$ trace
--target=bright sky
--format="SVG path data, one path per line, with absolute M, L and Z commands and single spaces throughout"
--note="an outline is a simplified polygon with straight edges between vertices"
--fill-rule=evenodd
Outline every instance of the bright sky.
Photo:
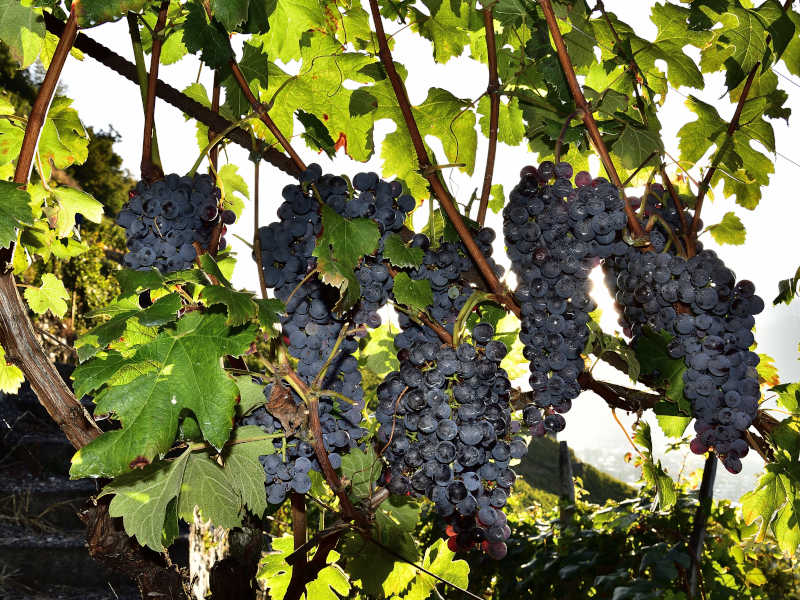
M 800 263 L 796 249 L 796 225 L 798 221 L 797 186 L 800 174 L 798 146 L 784 121 L 773 122 L 779 156 L 774 157 L 775 169 L 757 212 L 748 211 L 723 198 L 720 189 L 703 209 L 704 223 L 717 223 L 725 212 L 733 209 L 747 227 L 747 245 L 717 247 L 707 233 L 702 239 L 707 247 L 714 248 L 739 277 L 752 279 L 768 307 L 755 321 L 759 351 L 774 356 L 783 381 L 799 380 L 800 303 L 771 307 L 778 281 L 792 275 Z M 143 115 L 138 87 L 87 57 L 82 62 L 69 57 L 61 80 L 85 124 L 101 129 L 111 126 L 123 137 L 115 148 L 134 177 L 139 177 Z M 623 455 L 632 450 L 604 402 L 587 392 L 574 402 L 561 438 L 567 440 L 578 456 L 630 482 L 638 479 L 638 470 L 624 462 Z M 409 67 L 408 90 L 412 103 L 422 102 L 431 86 L 444 87 L 460 98 L 476 98 L 486 89 L 486 68 L 465 56 L 442 65 L 433 63 L 431 45 L 406 29 L 396 35 L 395 59 Z M 187 121 L 180 111 L 158 100 L 155 115 L 162 161 L 166 172 L 187 173 L 198 155 L 194 121 Z M 691 93 L 716 106 L 724 118 L 729 118 L 734 109 L 725 96 L 722 77 L 708 78 L 705 91 L 682 89 L 670 93 L 659 115 L 665 144 L 672 155 L 677 156 L 677 129 L 695 117 L 684 107 L 685 95 Z M 242 260 L 233 279 L 237 287 L 258 290 L 256 268 L 248 258 L 251 251 L 231 234 L 252 240 L 252 210 L 247 210 L 239 222 L 229 229 L 227 239 Z M 494 179 L 509 191 L 518 179 L 520 167 L 538 162 L 525 148 L 499 145 Z M 281 201 L 280 191 L 292 179 L 264 162 L 261 166 L 261 226 L 271 222 Z M 740 475 L 734 477 L 719 468 L 716 495 L 735 499 L 751 485 L 764 463 L 751 451 Z M 606 0 L 607 10 L 619 12 L 641 36 L 653 39 L 657 30 L 649 19 L 649 2 Z M 381 171 L 378 155 L 366 164 L 356 163 L 340 152 L 334 162 L 305 148 L 300 139 L 293 142 L 306 163 L 319 162 L 324 170 L 350 174 L 365 170 Z M 125 21 L 90 29 L 87 34 L 131 61 L 133 56 Z M 474 189 L 481 187 L 486 141 L 479 135 L 478 160 L 473 178 L 450 170 L 447 175 L 450 189 L 460 201 L 466 201 Z M 193 56 L 173 65 L 161 67 L 159 77 L 181 90 L 196 80 L 200 64 Z M 787 69 L 780 63 L 776 69 L 795 117 L 800 110 L 800 82 L 795 78 L 783 79 Z M 603 326 L 608 331 L 616 330 L 616 317 L 600 277 L 595 280 L 595 295 L 604 311 Z M 253 170 L 244 150 L 232 145 L 227 151 L 228 159 L 238 165 L 242 175 L 252 188 Z M 674 477 L 682 467 L 688 472 L 703 465 L 699 457 L 690 456 L 684 467 L 682 453 L 669 453 L 664 462 Z M 594 372 L 598 378 L 629 385 L 625 377 L 600 363 Z M 376 124 L 376 148 L 380 148 L 381 138 L 396 127 L 393 122 L 383 121 Z M 657 452 L 663 453 L 665 442 L 656 425 L 653 429 Z M 213 74 L 205 67 L 200 74 L 200 81 L 210 90 Z M 490 214 L 487 224 L 502 233 L 502 218 Z M 502 235 L 498 237 L 494 258 L 503 256 Z M 385 23 L 388 33 L 401 29 L 396 23 Z M 442 147 L 436 139 L 429 141 L 435 151 Z M 627 426 L 634 418 L 619 414 Z

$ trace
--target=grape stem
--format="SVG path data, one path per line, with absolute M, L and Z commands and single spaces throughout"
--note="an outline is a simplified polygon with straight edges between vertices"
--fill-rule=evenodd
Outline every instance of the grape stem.
M 485 301 L 492 299 L 493 295 L 485 292 L 477 290 L 473 292 L 459 312 L 454 325 L 452 345 L 456 348 L 460 343 L 466 321 L 474 308 L 479 304 Z
M 760 61 L 752 67 L 745 82 L 735 109 L 734 114 L 728 126 L 725 139 L 719 147 L 705 175 L 699 185 L 697 197 L 695 204 L 694 217 L 691 224 L 690 235 L 695 241 L 698 233 L 700 217 L 704 199 L 710 187 L 712 179 L 719 165 L 733 140 L 734 133 L 738 130 L 740 117 L 743 109 L 753 81 L 761 64 Z
M 138 79 L 142 102 L 142 109 L 146 111 L 147 103 L 148 76 L 144 60 L 144 55 L 138 21 L 136 13 L 128 12 L 127 18 Z M 156 132 L 153 130 L 152 147 L 152 159 L 155 164 L 161 164 Z
M 550 0 L 538 0 L 542 9 L 550 32 L 554 42 L 559 60 L 570 90 L 576 105 L 583 113 L 583 120 L 593 144 L 611 180 L 619 189 L 620 193 L 625 201 L 625 211 L 628 218 L 629 227 L 636 238 L 644 237 L 645 233 L 632 208 L 625 196 L 621 180 L 617 172 L 610 155 L 579 84 L 563 38 L 560 32 Z
M 490 107 L 489 135 L 485 170 L 477 218 L 478 224 L 483 228 L 485 221 L 493 178 L 498 136 L 500 93 L 495 35 L 493 16 L 494 2 L 482 8 L 487 48 L 488 74 L 489 79 L 486 93 L 489 97 Z
M 341 328 L 333 347 L 325 362 L 312 383 L 312 389 L 317 390 L 322 386 L 327 371 L 339 350 L 342 343 L 347 334 L 348 329 L 348 325 L 346 322 Z
M 402 311 L 411 318 L 416 320 L 432 329 L 445 344 L 453 346 L 453 338 L 447 330 L 437 322 L 421 311 L 415 313 L 396 303 L 394 303 L 395 308 Z M 398 273 L 386 260 L 384 263 L 388 270 L 391 277 L 394 279 Z
M 556 163 L 560 162 L 563 140 L 570 123 L 573 119 L 578 118 L 583 119 L 583 111 L 579 108 L 574 111 L 565 119 L 556 142 L 554 152 L 554 158 Z
M 256 264 L 258 271 L 259 283 L 262 299 L 267 299 L 267 289 L 263 269 L 263 263 L 259 231 L 259 217 L 260 195 L 259 190 L 260 168 L 260 160 L 254 161 L 254 190 L 253 194 L 254 214 L 253 248 Z
M 156 82 L 158 78 L 158 73 L 161 49 L 163 44 L 161 33 L 164 28 L 170 0 L 164 0 L 161 4 L 152 36 L 150 71 L 148 76 L 143 138 L 141 168 L 142 178 L 150 183 L 164 176 L 160 166 L 153 161 L 153 135 L 155 127 L 154 118 L 156 91 Z
M 432 190 L 457 232 L 490 288 L 501 299 L 503 304 L 519 316 L 520 308 L 509 293 L 504 288 L 478 247 L 457 209 L 452 198 L 441 180 L 438 172 L 428 172 L 431 162 L 415 119 L 405 87 L 395 67 L 382 23 L 377 0 L 369 0 L 370 7 L 379 49 L 379 57 L 391 84 L 417 156 L 420 171 L 428 181 Z
M 661 162 L 661 180 L 666 188 L 678 213 L 678 217 L 681 221 L 681 232 L 683 235 L 683 239 L 686 244 L 686 254 L 690 259 L 697 251 L 695 244 L 695 240 L 689 231 L 689 223 L 686 219 L 686 215 L 684 212 L 683 204 L 672 182 L 667 174 L 667 169 L 665 164 Z

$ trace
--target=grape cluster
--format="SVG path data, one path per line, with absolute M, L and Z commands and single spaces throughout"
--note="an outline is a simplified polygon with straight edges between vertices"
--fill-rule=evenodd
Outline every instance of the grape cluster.
M 432 318 L 451 334 L 461 308 L 465 305 L 473 290 L 465 280 L 465 276 L 473 267 L 472 259 L 463 243 L 440 240 L 438 247 L 434 248 L 425 234 L 416 234 L 411 241 L 411 247 L 421 248 L 424 252 L 422 265 L 411 270 L 408 275 L 414 280 L 427 280 L 430 284 L 434 301 L 428 312 Z M 402 332 L 395 337 L 395 346 L 399 349 L 408 348 L 416 342 L 427 341 L 438 342 L 439 338 L 434 330 L 413 320 L 401 312 L 398 316 Z M 473 233 L 476 244 L 497 276 L 501 277 L 504 271 L 502 266 L 496 264 L 492 258 L 492 243 L 495 238 L 495 232 L 490 228 L 483 228 Z
M 753 343 L 754 316 L 763 310 L 764 303 L 749 280 L 736 281 L 735 275 L 712 250 L 703 250 L 689 259 L 670 253 L 645 253 L 632 249 L 624 255 L 606 263 L 606 277 L 622 310 L 620 321 L 627 334 L 637 339 L 647 327 L 654 331 L 665 331 L 673 336 L 668 345 L 669 356 L 683 359 L 687 368 L 683 376 L 685 397 L 691 401 L 697 435 L 691 443 L 692 450 L 700 455 L 712 448 L 730 472 L 737 473 L 741 470 L 741 459 L 749 450 L 744 434 L 756 416 L 760 395 L 757 371 L 759 356 L 749 350 Z
M 566 423 L 562 414 L 570 409 L 572 400 L 580 394 L 578 377 L 585 367 L 581 354 L 589 337 L 589 313 L 597 307 L 589 294 L 591 287 L 588 275 L 600 258 L 625 254 L 628 247 L 618 236 L 626 221 L 624 204 L 616 187 L 601 178 L 594 179 L 586 172 L 576 173 L 574 188 L 571 181 L 573 170 L 569 163 L 545 161 L 537 168 L 530 166 L 522 169 L 520 181 L 511 193 L 504 211 L 504 234 L 512 269 L 519 280 L 515 295 L 520 305 L 522 316 L 520 339 L 524 346 L 523 354 L 530 362 L 533 403 L 523 409 L 523 420 L 535 436 L 563 430 Z
M 377 327 L 380 323 L 379 309 L 384 306 L 391 292 L 393 281 L 383 261 L 382 252 L 386 237 L 402 228 L 406 214 L 414 208 L 414 199 L 403 194 L 400 183 L 381 181 L 375 173 L 360 173 L 354 177 L 352 188 L 344 177 L 322 173 L 320 166 L 312 163 L 303 174 L 300 184 L 290 185 L 283 189 L 284 201 L 278 209 L 279 221 L 258 230 L 265 283 L 286 305 L 286 314 L 282 319 L 283 336 L 290 354 L 297 359 L 296 371 L 301 380 L 310 385 L 329 358 L 342 328 L 354 323 Z M 314 277 L 306 277 L 317 265 L 312 253 L 322 229 L 321 202 L 345 218 L 370 218 L 377 224 L 381 236 L 376 254 L 366 258 L 356 269 L 355 274 L 361 286 L 362 300 L 349 316 L 337 317 L 332 311 L 337 299 L 335 290 Z M 325 448 L 334 469 L 341 465 L 341 456 L 355 446 L 362 446 L 366 431 L 360 426 L 364 401 L 361 377 L 354 354 L 359 346 L 353 337 L 345 337 L 327 369 L 321 387 L 349 398 L 351 405 L 336 397 L 320 397 L 319 409 Z M 263 464 L 268 476 L 268 500 L 273 503 L 282 502 L 289 490 L 305 493 L 306 460 L 310 465 L 309 469 L 320 470 L 310 442 L 300 430 L 289 437 L 286 462 L 271 459 Z M 269 433 L 282 431 L 282 425 L 263 408 L 248 418 Z M 292 391 L 294 402 L 299 406 L 302 400 Z M 266 386 L 265 395 L 270 398 L 273 386 Z
M 126 267 L 137 270 L 148 270 L 154 267 L 165 273 L 191 268 L 196 257 L 195 242 L 205 249 L 209 244 L 213 229 L 222 222 L 223 226 L 233 224 L 236 214 L 229 210 L 220 211 L 219 204 L 221 193 L 209 175 L 182 176 L 171 174 L 162 179 L 149 184 L 143 181 L 138 182 L 127 203 L 117 216 L 116 223 L 126 230 L 128 252 L 124 256 L 123 263 Z M 219 249 L 225 248 L 225 240 L 220 237 Z
M 514 435 L 510 404 L 510 380 L 499 364 L 508 351 L 503 343 L 492 339 L 495 330 L 489 323 L 479 323 L 472 330 L 472 343 L 464 342 L 454 348 L 430 341 L 418 341 L 399 351 L 400 369 L 388 375 L 378 388 L 376 418 L 380 425 L 376 438 L 387 465 L 383 480 L 392 494 L 424 496 L 434 501 L 436 512 L 451 523 L 451 548 L 465 550 L 477 543 L 493 558 L 502 558 L 506 550 L 504 541 L 510 533 L 501 512 L 515 479 L 515 474 L 509 467 L 510 459 L 523 457 L 527 448 L 522 438 Z
M 670 231 L 680 231 L 682 227 L 682 221 L 680 212 L 671 195 L 667 194 L 662 186 L 656 182 L 647 186 L 645 194 L 642 198 L 634 197 L 628 198 L 632 208 L 639 211 L 648 222 L 652 219 L 656 219 L 649 234 L 650 244 L 656 252 L 661 252 L 666 248 L 670 237 Z M 687 223 L 691 223 L 693 216 L 687 209 L 683 208 L 683 218 Z M 702 231 L 703 221 L 699 218 L 697 231 Z M 703 245 L 698 242 L 700 250 Z

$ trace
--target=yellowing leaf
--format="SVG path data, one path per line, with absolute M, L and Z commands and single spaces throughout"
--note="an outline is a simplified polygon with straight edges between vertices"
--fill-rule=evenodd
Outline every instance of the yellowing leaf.
M 18 367 L 7 362 L 5 358 L 5 351 L 0 345 L 0 392 L 7 394 L 16 394 L 24 380 L 24 375 Z
M 56 316 L 61 317 L 66 313 L 69 296 L 61 280 L 51 273 L 45 273 L 42 277 L 42 284 L 39 288 L 33 287 L 29 287 L 25 288 L 24 295 L 28 304 L 33 311 L 38 314 L 43 314 L 49 310 Z

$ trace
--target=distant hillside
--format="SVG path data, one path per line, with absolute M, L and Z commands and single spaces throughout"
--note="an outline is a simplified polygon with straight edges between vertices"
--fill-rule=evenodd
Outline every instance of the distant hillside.
M 515 486 L 515 491 L 531 497 L 531 501 L 538 501 L 546 508 L 557 504 L 559 479 L 558 466 L 558 442 L 549 437 L 543 437 L 531 441 L 528 454 L 514 469 L 527 485 Z M 604 504 L 607 499 L 619 500 L 632 497 L 636 494 L 635 488 L 597 469 L 591 465 L 578 460 L 570 449 L 574 477 L 580 477 L 586 490 L 589 494 L 587 499 L 593 503 Z

